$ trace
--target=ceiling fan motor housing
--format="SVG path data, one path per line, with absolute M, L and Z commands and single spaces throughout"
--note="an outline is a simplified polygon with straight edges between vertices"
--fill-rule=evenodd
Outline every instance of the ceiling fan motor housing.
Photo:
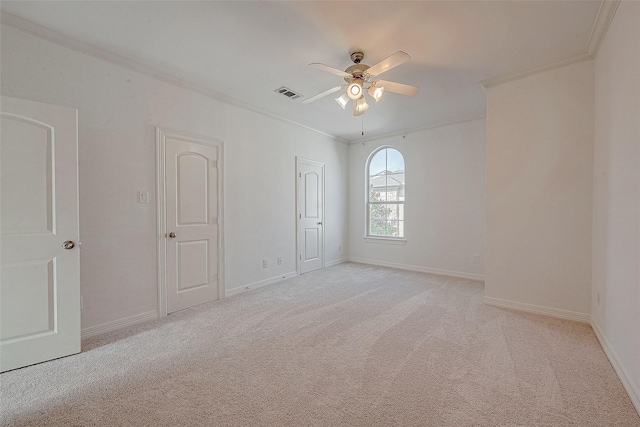
M 356 64 L 349 67 L 345 70 L 346 73 L 351 74 L 351 77 L 346 77 L 344 78 L 347 83 L 350 83 L 356 80 L 361 80 L 364 82 L 365 78 L 363 75 L 366 70 L 371 67 L 365 64 Z

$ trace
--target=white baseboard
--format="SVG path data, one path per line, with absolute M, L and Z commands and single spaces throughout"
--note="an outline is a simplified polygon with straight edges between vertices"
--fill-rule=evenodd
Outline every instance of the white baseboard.
M 640 385 L 634 383 L 631 377 L 604 333 L 594 318 L 591 317 L 590 322 L 595 334 L 611 364 L 621 381 L 635 408 L 640 416 Z
M 99 335 L 133 325 L 151 320 L 158 319 L 158 311 L 156 310 L 146 312 L 102 324 L 82 329 L 81 334 L 82 339 Z
M 269 285 L 297 276 L 297 272 L 292 272 L 284 274 L 278 276 L 266 279 L 256 282 L 242 286 L 227 290 L 226 290 L 225 294 L 225 298 L 244 292 L 262 287 Z
M 564 319 L 587 323 L 591 322 L 591 318 L 590 314 L 582 313 L 550 307 L 541 306 L 519 302 L 484 296 L 483 303 L 498 307 L 511 309 L 554 317 Z
M 350 260 L 347 258 L 342 258 L 340 259 L 339 259 L 331 261 L 325 263 L 325 268 L 328 267 L 329 267 L 343 263 L 347 262 Z
M 484 281 L 484 276 L 476 274 L 438 269 L 418 266 L 401 264 L 381 261 L 358 258 L 349 257 L 347 261 L 353 262 L 374 265 L 393 268 L 412 271 L 441 275 L 474 280 L 480 281 Z

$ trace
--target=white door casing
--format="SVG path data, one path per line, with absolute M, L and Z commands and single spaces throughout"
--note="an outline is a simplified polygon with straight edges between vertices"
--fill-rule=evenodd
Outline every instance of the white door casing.
M 222 266 L 222 143 L 176 133 L 168 134 L 158 129 L 159 169 L 159 188 L 158 192 L 160 257 L 160 314 L 162 315 L 224 297 Z
M 81 352 L 78 189 L 77 136 L 77 110 L 2 96 L 0 151 L 0 371 L 5 371 Z
M 297 157 L 296 161 L 297 213 L 297 256 L 298 274 L 303 274 L 324 267 L 324 163 L 309 160 Z

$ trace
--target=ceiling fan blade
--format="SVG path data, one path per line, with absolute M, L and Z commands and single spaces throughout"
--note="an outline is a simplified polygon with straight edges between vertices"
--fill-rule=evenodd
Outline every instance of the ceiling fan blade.
M 314 96 L 303 101 L 302 100 L 302 104 L 307 104 L 338 91 L 345 87 L 347 85 L 342 85 L 330 89 L 323 92 Z
M 378 80 L 373 83 L 376 87 L 384 87 L 384 90 L 390 92 L 408 96 L 412 96 L 417 94 L 419 90 L 419 87 L 400 83 L 390 81 L 382 80 Z
M 411 59 L 411 57 L 406 53 L 402 51 L 398 51 L 389 57 L 383 60 L 366 70 L 365 74 L 371 77 L 379 75 Z
M 351 74 L 345 72 L 335 68 L 319 63 L 311 63 L 309 65 L 318 69 L 324 71 L 343 77 L 352 77 Z

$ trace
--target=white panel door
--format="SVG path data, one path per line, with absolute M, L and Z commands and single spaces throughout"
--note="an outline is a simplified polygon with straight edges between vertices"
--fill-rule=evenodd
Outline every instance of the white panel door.
M 76 353 L 81 349 L 78 198 L 77 163 L 77 110 L 11 98 L 2 97 L 0 155 L 0 371 L 5 371 Z
M 219 148 L 174 138 L 165 137 L 166 218 L 166 240 L 167 313 L 169 313 L 213 300 L 218 299 L 218 249 L 219 230 L 218 219 L 218 168 Z
M 298 262 L 300 274 L 319 269 L 324 267 L 324 238 L 323 234 L 324 224 L 324 164 L 309 160 L 297 158 L 297 199 L 298 233 Z

